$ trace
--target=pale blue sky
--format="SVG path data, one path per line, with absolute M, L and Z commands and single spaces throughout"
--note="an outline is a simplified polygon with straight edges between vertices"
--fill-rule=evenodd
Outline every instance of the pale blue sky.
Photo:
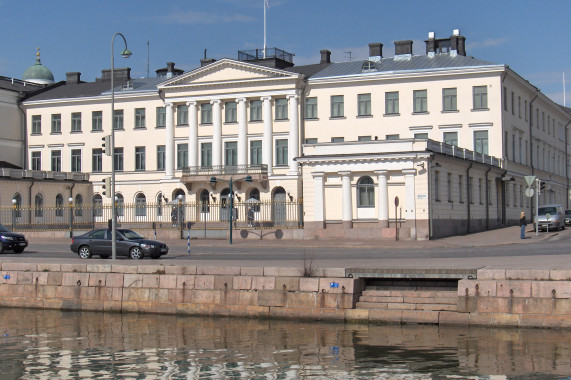
M 571 0 L 544 0 L 416 1 L 280 0 L 270 0 L 270 8 L 267 14 L 267 47 L 277 47 L 295 54 L 294 62 L 299 65 L 319 62 L 319 49 L 331 49 L 333 61 L 347 61 L 351 50 L 352 59 L 365 59 L 368 54 L 368 42 L 384 43 L 383 56 L 393 56 L 395 40 L 413 40 L 415 53 L 424 55 L 424 43 L 429 31 L 435 31 L 437 39 L 449 36 L 453 29 L 459 29 L 466 38 L 467 54 L 483 60 L 508 65 L 554 100 L 563 104 L 563 71 L 571 84 Z M 197 67 L 206 48 L 209 58 L 236 58 L 238 50 L 263 48 L 263 0 L 69 0 L 39 1 L 0 0 L 0 75 L 20 78 L 26 68 L 35 62 L 35 47 L 40 46 L 42 63 L 53 71 L 56 81 L 65 80 L 65 72 L 80 71 L 83 80 L 92 81 L 101 75 L 101 69 L 110 67 L 111 36 L 118 31 L 125 35 L 134 57 L 125 61 L 118 55 L 123 41 L 116 40 L 115 67 L 130 66 L 134 77 L 147 76 L 147 40 L 150 44 L 150 73 L 172 61 L 180 68 L 187 70 Z M 567 106 L 571 106 L 571 86 L 567 86 Z

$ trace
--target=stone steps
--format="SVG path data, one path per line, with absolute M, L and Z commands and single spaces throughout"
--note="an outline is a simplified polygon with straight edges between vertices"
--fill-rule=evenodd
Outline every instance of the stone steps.
M 376 287 L 370 287 L 363 291 L 356 305 L 357 309 L 394 310 L 411 310 L 434 311 L 457 311 L 457 290 L 423 290 L 401 289 L 379 289 Z

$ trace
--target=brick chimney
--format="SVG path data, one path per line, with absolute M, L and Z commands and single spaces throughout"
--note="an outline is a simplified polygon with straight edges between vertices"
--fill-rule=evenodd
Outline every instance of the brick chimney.
M 372 61 L 376 62 L 381 61 L 382 57 L 382 52 L 383 44 L 381 43 L 369 43 L 369 60 Z
M 67 72 L 66 75 L 66 83 L 67 85 L 72 84 L 76 84 L 80 83 L 80 79 L 81 73 L 79 72 Z
M 459 55 L 466 56 L 465 43 L 465 37 L 460 35 L 460 31 L 458 29 L 454 29 L 456 30 L 453 30 L 453 34 L 450 38 L 451 44 L 451 48 L 450 55 L 453 56 Z
M 412 57 L 412 49 L 413 41 L 411 40 L 404 40 L 400 41 L 396 41 L 394 42 L 395 46 L 395 55 L 394 59 L 397 60 L 410 60 Z
M 426 52 L 427 56 L 431 58 L 435 56 L 436 54 L 436 46 L 435 33 L 433 32 L 429 32 L 428 34 L 428 38 L 429 39 L 425 40 L 426 46 Z
M 320 63 L 322 64 L 327 63 L 331 63 L 331 51 L 327 50 L 323 49 L 325 50 L 320 50 L 321 60 L 320 58 Z

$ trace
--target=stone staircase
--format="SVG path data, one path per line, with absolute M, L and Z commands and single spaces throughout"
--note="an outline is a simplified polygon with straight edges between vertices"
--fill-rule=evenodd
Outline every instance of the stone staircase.
M 360 309 L 393 310 L 441 311 L 457 311 L 457 290 L 447 289 L 441 289 L 437 290 L 431 289 L 411 289 L 380 286 L 367 286 L 360 297 L 355 308 Z

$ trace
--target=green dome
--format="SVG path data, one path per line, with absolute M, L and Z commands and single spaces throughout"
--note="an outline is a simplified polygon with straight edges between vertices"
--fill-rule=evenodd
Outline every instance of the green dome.
M 26 69 L 23 75 L 22 79 L 31 82 L 41 84 L 50 84 L 54 83 L 54 77 L 52 72 L 46 67 L 41 64 L 40 58 L 39 47 L 35 64 Z

